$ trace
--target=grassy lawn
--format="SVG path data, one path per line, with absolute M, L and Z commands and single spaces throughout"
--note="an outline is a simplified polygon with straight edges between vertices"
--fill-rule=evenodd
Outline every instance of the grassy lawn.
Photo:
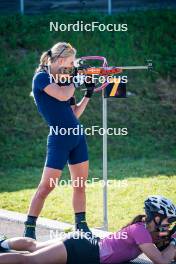
M 0 72 L 1 90 L 0 103 L 1 107 L 0 124 L 0 161 L 2 168 L 0 172 L 0 208 L 26 213 L 32 196 L 39 182 L 46 151 L 46 140 L 48 129 L 38 112 L 32 99 L 29 95 L 31 91 L 31 81 L 42 52 L 49 49 L 55 43 L 61 41 L 68 41 L 78 49 L 78 57 L 86 55 L 103 55 L 108 58 L 109 65 L 142 65 L 145 59 L 153 59 L 155 72 L 150 74 L 146 71 L 134 72 L 129 72 L 127 90 L 136 95 L 123 99 L 108 99 L 108 127 L 117 128 L 128 128 L 128 136 L 108 136 L 108 158 L 109 170 L 108 177 L 110 181 L 108 192 L 109 226 L 112 231 L 124 225 L 135 215 L 143 212 L 143 201 L 149 194 L 162 194 L 176 201 L 176 150 L 175 146 L 176 138 L 175 76 L 173 54 L 175 54 L 175 31 L 173 25 L 175 21 L 175 10 L 165 10 L 158 12 L 153 11 L 122 14 L 110 16 L 102 16 L 102 14 L 69 14 L 65 15 L 57 13 L 35 16 L 12 16 L 8 17 L 0 16 L 0 43 L 2 47 L 0 51 L 0 60 L 4 66 Z M 87 217 L 90 226 L 94 227 L 102 225 L 102 165 L 102 136 L 87 137 L 90 159 L 90 178 L 98 178 L 95 184 L 89 184 L 87 188 Z M 71 202 L 73 189 L 69 186 L 58 186 L 48 198 L 42 212 L 42 216 L 67 222 L 73 223 L 74 217 Z M 73 23 L 78 20 L 86 22 L 97 21 L 104 23 L 129 23 L 129 29 L 126 33 L 122 32 L 85 32 L 76 32 L 72 34 L 68 32 L 49 32 L 49 21 L 56 21 L 60 23 Z M 94 125 L 102 126 L 102 117 L 101 94 L 95 94 L 81 119 L 81 123 L 86 127 Z M 83 93 L 77 90 L 76 94 L 77 102 L 82 98 Z M 70 179 L 67 168 L 63 174 L 62 179 Z
M 176 201 L 176 189 L 173 187 L 176 186 L 176 175 L 175 160 L 173 159 L 161 158 L 159 159 L 120 160 L 116 162 L 109 161 L 109 187 L 108 196 L 109 218 L 109 229 L 113 231 L 127 223 L 135 215 L 143 212 L 143 201 L 147 195 L 154 194 L 161 194 Z M 27 169 L 11 169 L 1 172 L 0 196 L 1 208 L 26 213 L 28 205 L 38 183 L 41 175 L 41 170 L 37 168 L 29 168 Z M 97 178 L 96 183 L 87 185 L 87 215 L 88 221 L 91 227 L 97 227 L 102 225 L 102 210 L 103 206 L 102 201 L 102 175 L 101 162 L 96 160 L 93 167 L 93 163 L 91 163 L 90 172 L 90 178 Z M 72 194 L 72 188 L 69 186 L 63 186 L 63 185 L 56 188 L 47 199 L 44 210 L 42 212 L 42 216 L 71 223 L 74 221 L 71 202 Z M 63 174 L 62 179 L 69 179 L 67 168 Z
M 29 95 L 31 91 L 31 81 L 42 52 L 49 49 L 55 43 L 63 40 L 72 43 L 78 50 L 78 57 L 86 55 L 102 55 L 108 58 L 109 65 L 142 65 L 147 58 L 152 59 L 156 73 L 149 73 L 145 71 L 130 71 L 123 73 L 128 76 L 127 90 L 136 95 L 123 99 L 108 99 L 108 126 L 114 128 L 128 128 L 128 136 L 124 137 L 110 136 L 108 142 L 108 147 L 111 159 L 134 158 L 149 158 L 163 155 L 176 156 L 175 144 L 176 140 L 175 129 L 176 125 L 175 112 L 175 76 L 173 54 L 175 54 L 175 31 L 173 25 L 175 21 L 175 10 L 163 10 L 162 12 L 148 11 L 149 12 L 126 13 L 107 16 L 100 14 L 69 14 L 65 15 L 57 13 L 32 16 L 0 16 L 0 43 L 2 47 L 0 51 L 0 61 L 5 65 L 0 72 L 0 80 L 2 84 L 0 103 L 1 107 L 0 124 L 0 159 L 3 167 L 23 168 L 30 167 L 42 167 L 45 154 L 46 139 L 48 129 L 38 112 L 32 98 Z M 129 23 L 129 30 L 125 32 L 84 32 L 49 32 L 49 21 L 58 21 L 58 23 L 72 23 L 78 20 L 86 22 L 97 21 L 104 23 Z M 81 123 L 86 127 L 102 125 L 102 117 L 101 94 L 95 94 L 85 112 L 81 117 Z M 97 136 L 88 137 L 89 152 L 92 159 L 96 159 L 101 156 L 102 138 Z M 82 98 L 83 92 L 76 90 L 77 103 Z M 13 89 L 13 93 L 9 93 L 9 89 Z

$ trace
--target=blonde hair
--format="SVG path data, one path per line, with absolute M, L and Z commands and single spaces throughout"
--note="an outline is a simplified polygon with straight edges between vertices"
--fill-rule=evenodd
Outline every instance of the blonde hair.
M 55 44 L 50 50 L 43 52 L 40 58 L 40 62 L 38 68 L 37 67 L 36 72 L 41 71 L 39 70 L 45 69 L 49 62 L 51 63 L 56 61 L 59 58 L 67 58 L 73 55 L 76 55 L 76 50 L 75 48 L 71 46 L 71 44 L 64 42 L 59 42 Z

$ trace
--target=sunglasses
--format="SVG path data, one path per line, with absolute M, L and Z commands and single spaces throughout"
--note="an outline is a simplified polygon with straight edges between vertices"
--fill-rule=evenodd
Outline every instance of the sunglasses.
M 169 228 L 171 224 L 164 224 L 160 225 L 160 227 L 165 228 Z

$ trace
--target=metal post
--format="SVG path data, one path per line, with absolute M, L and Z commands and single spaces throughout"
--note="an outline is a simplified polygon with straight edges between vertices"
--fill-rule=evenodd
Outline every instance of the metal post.
M 108 184 L 107 179 L 108 181 L 107 175 L 108 177 L 107 168 L 107 133 L 104 133 L 103 136 L 103 225 L 105 230 L 108 230 L 108 212 L 107 195 L 107 186 Z M 107 132 L 107 98 L 104 98 L 104 89 L 102 92 L 102 103 L 103 121 L 103 127 Z
M 112 13 L 112 0 L 108 0 L 108 14 L 111 15 Z
M 24 0 L 20 0 L 20 11 L 23 16 L 24 13 Z

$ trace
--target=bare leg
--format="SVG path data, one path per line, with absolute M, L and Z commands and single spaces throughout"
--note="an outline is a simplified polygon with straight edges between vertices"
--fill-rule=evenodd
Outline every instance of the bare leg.
M 26 257 L 24 257 L 26 256 L 18 253 L 10 253 L 6 254 L 2 253 L 4 254 L 0 254 L 0 264 L 21 264 L 25 263 Z M 27 261 L 26 263 L 27 264 Z
M 75 213 L 80 212 L 85 212 L 86 208 L 86 201 L 85 188 L 85 184 L 84 184 L 87 179 L 88 176 L 89 162 L 87 161 L 81 163 L 73 165 L 69 165 L 69 169 L 71 174 L 71 177 L 74 185 L 74 181 L 76 180 L 76 187 L 73 186 L 73 206 Z M 78 188 L 77 186 L 77 179 L 79 183 L 79 184 Z
M 67 252 L 65 247 L 63 243 L 62 242 L 58 242 L 53 245 L 51 245 L 42 249 L 38 250 L 33 253 L 31 253 L 24 255 L 18 254 L 20 253 L 4 254 L 0 255 L 0 264 L 42 264 L 66 264 L 67 258 Z
M 58 238 L 56 239 L 54 239 L 43 242 L 37 242 L 36 247 L 33 247 L 31 251 L 30 249 L 30 252 L 34 252 L 38 250 L 52 245 L 62 242 L 62 240 Z
M 52 245 L 61 241 L 59 238 L 51 240 L 50 240 L 43 242 L 38 242 L 35 240 L 31 238 L 17 237 L 15 238 L 11 238 L 6 240 L 10 248 L 10 249 L 18 251 L 25 251 L 34 252 L 42 248 L 46 247 L 50 245 Z
M 6 240 L 10 248 L 10 249 L 18 251 L 27 251 L 32 252 L 36 250 L 38 242 L 35 240 L 31 238 L 17 237 L 13 238 L 11 238 Z
M 53 245 L 46 247 L 35 252 L 30 254 L 31 259 L 31 263 L 34 264 L 66 264 L 67 260 L 67 252 L 65 247 L 63 243 L 61 242 L 60 242 Z
M 57 179 L 60 178 L 62 171 L 57 169 L 47 168 L 49 167 L 44 167 L 42 178 L 37 190 L 33 197 L 29 208 L 28 215 L 35 216 L 39 216 L 40 213 L 42 209 L 46 198 L 49 194 L 55 187 L 55 184 L 57 184 Z

